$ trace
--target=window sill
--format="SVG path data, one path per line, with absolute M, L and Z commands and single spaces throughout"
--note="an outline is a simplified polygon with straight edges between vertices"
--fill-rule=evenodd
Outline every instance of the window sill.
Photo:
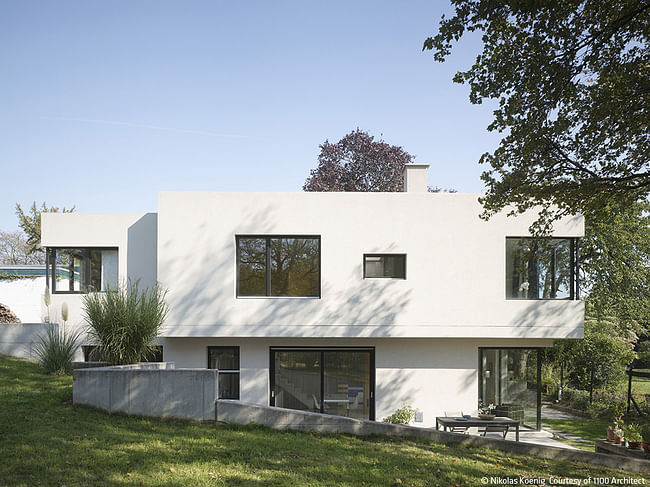
M 253 299 L 289 299 L 293 300 L 297 299 L 302 300 L 317 300 L 321 299 L 321 296 L 236 296 L 236 299 L 246 299 L 244 300 Z

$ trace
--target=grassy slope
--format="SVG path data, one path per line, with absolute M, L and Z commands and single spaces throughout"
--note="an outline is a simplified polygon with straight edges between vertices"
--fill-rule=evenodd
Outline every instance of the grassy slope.
M 0 451 L 4 454 L 0 466 L 0 485 L 89 485 L 190 485 L 194 486 L 237 485 L 459 485 L 478 485 L 482 476 L 547 476 L 583 478 L 589 476 L 623 476 L 623 472 L 587 465 L 543 460 L 482 449 L 446 446 L 424 441 L 375 438 L 366 439 L 342 435 L 326 435 L 292 432 L 280 432 L 258 427 L 221 426 L 108 415 L 100 411 L 71 406 L 71 379 L 67 377 L 54 378 L 42 375 L 33 363 L 0 356 Z
M 611 423 L 604 421 L 580 418 L 582 419 L 543 419 L 543 425 L 551 427 L 561 432 L 579 436 L 583 439 L 588 441 L 588 443 L 579 442 L 568 439 L 557 438 L 558 440 L 580 449 L 588 451 L 594 451 L 594 443 L 596 439 L 602 439 L 606 438 L 606 429 Z

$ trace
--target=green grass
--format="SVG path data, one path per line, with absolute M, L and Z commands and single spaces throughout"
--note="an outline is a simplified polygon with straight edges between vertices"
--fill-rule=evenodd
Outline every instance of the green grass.
M 579 436 L 587 442 L 583 442 L 557 437 L 558 440 L 580 449 L 593 452 L 594 450 L 594 443 L 596 439 L 605 439 L 607 435 L 606 430 L 610 423 L 605 421 L 590 419 L 581 419 L 544 419 L 543 424 L 561 432 Z
M 633 377 L 632 384 L 632 390 L 633 394 L 650 394 L 650 379 L 641 377 Z
M 71 378 L 46 376 L 32 363 L 0 356 L 0 448 L 3 460 L 0 464 L 0 484 L 16 486 L 160 486 L 226 486 L 237 485 L 318 486 L 401 485 L 418 486 L 479 485 L 483 476 L 569 477 L 573 478 L 639 476 L 590 465 L 546 460 L 484 449 L 449 446 L 411 439 L 361 438 L 350 436 L 275 431 L 260 427 L 225 426 L 108 415 L 101 411 L 73 406 L 71 402 Z

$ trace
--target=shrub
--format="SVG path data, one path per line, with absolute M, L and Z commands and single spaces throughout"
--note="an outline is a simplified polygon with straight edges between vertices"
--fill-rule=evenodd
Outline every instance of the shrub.
M 415 420 L 417 410 L 407 405 L 406 405 L 394 411 L 394 413 L 383 419 L 383 422 L 387 423 L 398 424 L 409 424 Z
M 140 290 L 137 282 L 130 282 L 126 285 L 121 285 L 115 289 L 108 288 L 105 293 L 91 293 L 84 296 L 83 301 L 84 316 L 88 324 L 87 334 L 97 346 L 95 359 L 104 360 L 116 365 L 136 363 L 153 355 L 155 348 L 153 341 L 158 335 L 169 309 L 165 301 L 166 292 L 157 285 L 149 289 Z
M 72 370 L 72 361 L 79 346 L 80 333 L 62 328 L 60 332 L 54 325 L 48 325 L 44 336 L 41 336 L 35 348 L 35 353 L 38 359 L 40 365 L 47 373 L 60 375 L 71 374 Z

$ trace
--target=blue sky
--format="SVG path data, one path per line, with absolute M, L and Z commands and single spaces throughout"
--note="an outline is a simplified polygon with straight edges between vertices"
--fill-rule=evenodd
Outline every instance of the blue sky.
M 453 73 L 470 65 L 481 47 L 477 35 L 463 41 L 447 63 L 434 63 L 430 52 L 420 51 L 425 38 L 435 32 L 441 14 L 450 8 L 446 2 L 416 1 L 329 2 L 115 1 L 61 1 L 0 2 L 0 182 L 0 230 L 16 230 L 15 203 L 47 202 L 57 206 L 76 206 L 78 211 L 121 212 L 156 211 L 158 190 L 242 191 L 300 191 L 324 140 L 335 141 L 357 127 L 409 151 L 419 163 L 430 163 L 429 183 L 466 192 L 481 192 L 479 155 L 496 147 L 499 135 L 486 132 L 492 112 L 489 104 L 470 105 L 467 86 L 452 84 Z

